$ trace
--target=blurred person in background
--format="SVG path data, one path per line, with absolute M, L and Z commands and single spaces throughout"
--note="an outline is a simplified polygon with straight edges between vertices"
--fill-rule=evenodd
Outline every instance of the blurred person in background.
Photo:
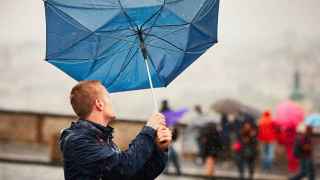
M 179 132 L 177 127 L 176 125 L 170 128 L 172 128 L 172 140 L 173 144 L 169 147 L 169 157 L 166 169 L 166 173 L 168 173 L 170 164 L 172 163 L 173 164 L 176 171 L 176 174 L 180 176 L 181 174 L 181 168 L 180 163 L 179 156 L 177 152 L 174 147 L 174 143 L 177 141 L 179 134 Z M 166 116 L 166 112 L 172 111 L 172 110 L 169 104 L 168 100 L 163 100 L 161 104 L 160 112 L 165 114 Z
M 221 136 L 219 132 L 215 123 L 207 123 L 201 130 L 200 135 L 200 139 L 201 145 L 203 149 L 202 155 L 204 160 L 205 160 L 206 171 L 206 175 L 209 176 L 214 176 L 215 172 L 215 166 L 216 160 L 219 154 L 223 147 L 223 145 L 221 141 Z
M 198 155 L 200 158 L 202 162 L 201 161 L 202 165 L 204 160 L 203 158 L 204 150 L 204 145 L 201 140 L 201 134 L 202 128 L 201 126 L 198 130 L 198 131 L 196 139 L 198 147 Z M 195 121 L 202 121 L 202 117 L 204 117 L 204 114 L 201 106 L 200 105 L 196 105 L 195 107 L 194 105 L 194 111 L 195 111 L 197 115 L 197 119 L 196 117 Z
M 179 156 L 177 152 L 173 147 L 179 136 L 179 132 L 178 127 L 174 126 L 172 129 L 172 145 L 173 146 L 169 147 L 169 157 L 166 170 L 167 173 L 171 163 L 174 165 L 175 171 L 178 176 L 182 175 L 180 163 Z
M 230 133 L 231 129 L 231 123 L 230 123 L 228 118 L 228 114 L 222 114 L 221 117 L 221 122 L 220 120 L 221 126 L 221 135 L 223 147 L 223 152 L 222 154 L 224 158 L 225 159 L 231 155 L 231 145 L 230 147 L 231 141 Z
M 292 125 L 291 125 L 282 130 L 282 135 L 281 135 L 283 139 L 284 145 L 287 155 L 288 164 L 288 168 L 289 172 L 295 172 L 298 170 L 299 166 L 299 160 L 295 157 L 294 152 L 295 140 L 297 135 L 296 126 Z
M 160 111 L 161 113 L 169 111 L 172 111 L 171 106 L 170 108 L 168 100 L 163 100 L 161 103 Z
M 121 151 L 113 141 L 113 128 L 108 125 L 115 120 L 115 114 L 112 108 L 111 100 L 105 87 L 98 81 L 82 81 L 72 88 L 70 96 L 70 101 L 73 109 L 79 119 L 77 122 L 73 122 L 71 126 L 63 131 L 60 138 L 60 146 L 63 156 L 64 174 L 66 180 L 145 180 L 153 180 L 162 172 L 165 167 L 168 158 L 167 151 L 171 142 L 172 137 L 171 132 L 165 125 L 165 119 L 162 114 L 157 113 L 150 117 L 145 126 L 131 143 L 126 151 Z
M 308 177 L 309 180 L 315 180 L 315 169 L 313 159 L 313 143 L 312 141 L 313 129 L 311 126 L 307 126 L 304 131 L 305 131 L 302 135 L 298 136 L 297 136 L 294 149 L 294 154 L 300 161 L 300 168 L 299 173 L 290 179 L 291 180 L 299 180 L 305 178 L 303 177 Z
M 257 132 L 255 127 L 254 127 L 250 121 L 244 121 L 241 127 L 239 136 L 235 143 L 234 142 L 233 148 L 235 152 L 236 164 L 238 168 L 240 177 L 241 180 L 245 179 L 244 178 L 244 172 L 246 167 L 248 167 L 249 175 L 249 179 L 253 179 L 254 175 L 255 166 L 255 162 L 258 152 Z
M 203 144 L 201 138 L 202 133 L 201 132 L 202 128 L 200 128 L 197 135 L 196 139 L 198 147 L 198 154 L 202 161 L 202 165 L 204 160 L 204 158 L 203 160 L 204 154 L 204 142 Z M 196 121 L 202 121 L 202 119 L 205 115 L 204 114 L 201 106 L 200 105 L 196 105 L 194 108 L 195 112 L 197 113 L 197 117 Z
M 273 121 L 272 118 L 271 112 L 269 111 L 265 111 L 259 121 L 259 129 L 258 138 L 260 142 L 262 145 L 262 166 L 264 170 L 269 170 L 271 169 L 274 157 L 274 150 L 275 146 L 276 134 Z

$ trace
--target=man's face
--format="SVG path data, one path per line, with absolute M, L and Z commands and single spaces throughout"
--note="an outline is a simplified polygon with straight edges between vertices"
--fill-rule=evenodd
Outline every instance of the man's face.
M 102 100 L 104 104 L 103 112 L 106 119 L 111 121 L 112 120 L 116 119 L 114 118 L 116 117 L 112 107 L 111 100 L 109 96 L 109 94 L 104 86 L 99 87 L 101 88 L 101 94 Z

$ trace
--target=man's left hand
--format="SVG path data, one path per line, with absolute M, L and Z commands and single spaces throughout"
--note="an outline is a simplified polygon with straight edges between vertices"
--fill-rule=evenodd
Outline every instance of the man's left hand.
M 161 126 L 157 131 L 156 143 L 158 148 L 162 151 L 166 151 L 168 149 L 172 142 L 172 133 L 170 129 L 164 126 Z

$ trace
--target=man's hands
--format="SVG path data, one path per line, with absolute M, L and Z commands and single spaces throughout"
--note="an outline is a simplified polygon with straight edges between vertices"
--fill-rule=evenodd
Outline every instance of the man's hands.
M 153 115 L 152 115 L 147 122 L 146 126 L 153 128 L 154 130 L 158 130 L 161 126 L 165 126 L 166 125 L 165 120 L 164 114 L 163 116 L 161 113 L 157 113 Z
M 159 150 L 163 151 L 167 150 L 172 142 L 172 133 L 170 129 L 164 126 L 161 126 L 157 131 L 156 143 L 158 148 L 159 148 Z
M 172 141 L 172 133 L 170 129 L 166 127 L 165 118 L 161 113 L 156 113 L 150 117 L 146 125 L 147 126 L 152 128 L 157 131 L 156 142 L 156 144 L 159 149 L 159 150 L 164 151 L 168 149 Z

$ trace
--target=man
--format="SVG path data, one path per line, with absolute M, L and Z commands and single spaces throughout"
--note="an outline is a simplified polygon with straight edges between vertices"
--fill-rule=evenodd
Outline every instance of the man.
M 108 124 L 115 119 L 115 115 L 113 111 L 110 99 L 107 91 L 99 81 L 82 81 L 72 89 L 70 99 L 72 107 L 80 119 L 76 122 L 71 124 L 71 127 L 63 131 L 60 142 L 60 146 L 63 153 L 65 178 L 67 180 L 154 180 L 163 170 L 167 161 L 167 151 L 168 147 L 171 142 L 171 133 L 169 129 L 165 127 L 165 120 L 163 115 L 159 114 L 152 115 L 145 126 L 129 146 L 128 150 L 121 152 L 112 140 L 112 134 L 113 130 Z

